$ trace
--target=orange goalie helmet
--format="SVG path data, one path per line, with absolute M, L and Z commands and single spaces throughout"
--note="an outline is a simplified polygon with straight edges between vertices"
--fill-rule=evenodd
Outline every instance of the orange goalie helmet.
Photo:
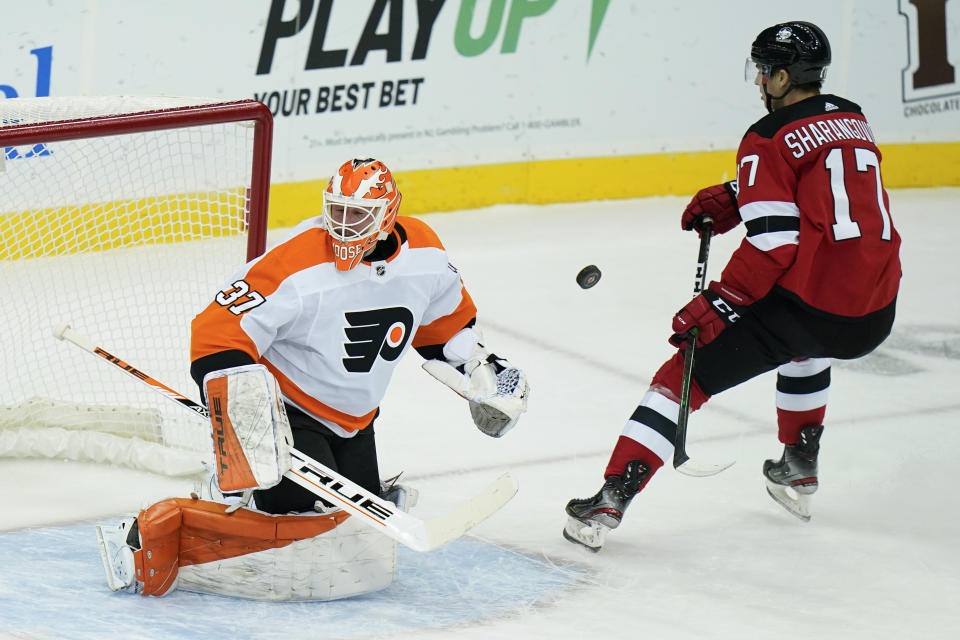
M 342 271 L 350 270 L 362 260 L 364 254 L 375 246 L 379 240 L 387 238 L 393 229 L 401 200 L 401 195 L 390 171 L 381 161 L 369 159 L 355 159 L 345 162 L 331 178 L 323 196 L 322 217 L 332 241 L 336 268 Z

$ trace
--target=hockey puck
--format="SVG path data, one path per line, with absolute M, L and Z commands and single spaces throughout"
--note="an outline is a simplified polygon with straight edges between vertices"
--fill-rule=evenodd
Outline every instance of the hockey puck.
M 587 289 L 593 287 L 599 280 L 601 276 L 601 272 L 597 266 L 593 265 L 589 265 L 580 270 L 576 277 L 576 280 L 579 286 L 583 289 Z

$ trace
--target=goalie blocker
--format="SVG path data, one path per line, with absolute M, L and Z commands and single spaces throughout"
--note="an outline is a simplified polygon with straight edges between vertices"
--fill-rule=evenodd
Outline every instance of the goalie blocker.
M 520 415 L 526 411 L 529 389 L 525 373 L 505 360 L 489 352 L 481 342 L 483 336 L 471 326 L 455 334 L 443 347 L 444 360 L 434 359 L 428 360 L 421 365 L 427 372 L 469 402 L 471 416 L 478 429 L 488 436 L 499 438 L 514 427 Z
M 277 485 L 292 465 L 290 450 L 293 445 L 292 433 L 276 379 L 263 365 L 252 364 L 211 372 L 204 377 L 203 383 L 209 409 L 215 457 L 215 468 L 219 489 L 224 492 L 243 491 L 248 499 L 254 489 L 267 489 Z

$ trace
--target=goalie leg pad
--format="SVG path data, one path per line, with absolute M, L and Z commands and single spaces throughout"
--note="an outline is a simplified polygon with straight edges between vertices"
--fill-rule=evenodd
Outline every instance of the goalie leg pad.
M 179 588 L 184 590 L 264 601 L 329 601 L 377 591 L 389 586 L 396 578 L 396 542 L 351 517 L 339 526 L 312 538 L 295 541 L 288 545 L 203 564 L 180 567 Z
M 210 410 L 218 486 L 224 493 L 252 489 L 266 489 L 277 485 L 292 465 L 289 451 L 294 441 L 275 377 L 262 365 L 247 365 L 208 373 L 204 380 L 204 386 Z
M 335 529 L 350 516 L 342 511 L 316 516 L 272 516 L 244 509 L 227 514 L 228 505 L 184 498 L 162 500 L 141 512 L 137 518 L 141 548 L 133 552 L 136 578 L 141 594 L 159 596 L 170 592 L 177 586 L 181 567 L 205 564 L 254 552 L 286 546 L 297 540 L 308 539 Z

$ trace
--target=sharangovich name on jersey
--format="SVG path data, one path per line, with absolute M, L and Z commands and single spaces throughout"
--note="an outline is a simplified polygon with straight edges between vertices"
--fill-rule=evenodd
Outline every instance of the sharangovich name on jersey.
M 463 57 L 472 57 L 487 53 L 499 40 L 499 54 L 515 54 L 521 45 L 524 22 L 535 19 L 547 19 L 558 0 L 494 0 L 480 4 L 473 0 L 366 0 L 272 0 L 267 17 L 256 72 L 257 77 L 272 74 L 277 58 L 287 60 L 295 47 L 305 51 L 303 71 L 318 71 L 349 67 L 363 67 L 375 52 L 382 52 L 387 63 L 426 61 L 441 11 L 455 9 L 457 13 L 452 34 L 438 37 L 451 37 L 456 52 Z M 301 116 L 390 107 L 414 107 L 423 100 L 428 83 L 425 74 L 386 78 L 359 78 L 348 83 L 265 89 L 254 93 L 254 98 L 268 106 L 275 116 Z M 589 19 L 583 19 L 588 32 L 587 61 L 592 52 L 610 0 L 591 0 Z M 403 41 L 404 22 L 415 19 L 417 24 L 412 43 Z M 356 42 L 352 47 L 344 48 L 344 42 Z
M 784 135 L 783 139 L 795 158 L 801 158 L 808 152 L 815 150 L 824 144 L 841 140 L 859 140 L 866 141 L 876 144 L 876 140 L 866 121 L 858 118 L 850 118 L 848 114 L 842 114 L 834 117 L 826 117 L 798 126 Z M 827 108 L 831 107 L 828 101 Z

